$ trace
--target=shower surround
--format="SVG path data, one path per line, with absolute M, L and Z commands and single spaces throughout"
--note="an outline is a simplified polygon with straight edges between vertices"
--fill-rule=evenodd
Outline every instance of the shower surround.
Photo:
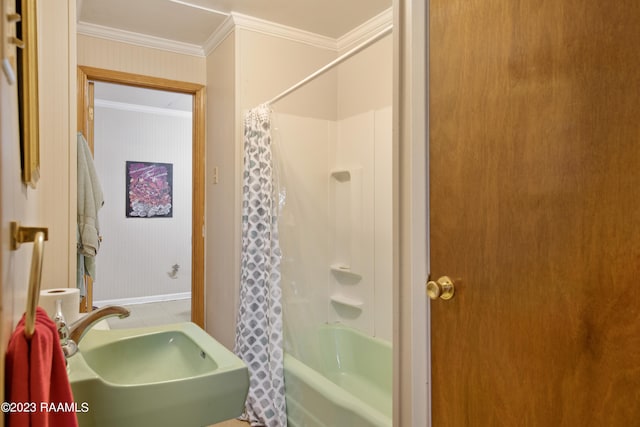
M 339 421 L 356 426 L 391 426 L 391 409 L 392 243 L 392 197 L 391 108 L 383 108 L 335 121 L 282 114 L 275 115 L 280 203 L 279 235 L 283 257 L 281 262 L 285 337 L 285 379 L 289 425 L 323 426 Z M 388 388 L 375 386 L 378 376 L 357 370 L 360 363 L 346 364 L 348 360 L 367 359 L 357 351 L 365 347 L 370 349 L 368 358 L 377 361 L 370 370 L 388 378 Z M 348 386 L 355 381 L 369 391 L 376 389 L 373 405 L 362 391 Z M 334 414 L 338 418 L 324 419 L 322 413 Z M 326 366 L 330 360 L 338 361 L 338 366 Z M 380 405 L 386 408 L 381 414 Z
M 283 202 L 280 220 L 280 237 L 283 254 L 282 269 L 285 306 L 285 326 L 289 333 L 291 345 L 304 351 L 308 329 L 327 322 L 339 322 L 391 342 L 392 227 L 391 108 L 383 108 L 336 121 L 295 116 L 281 113 L 273 115 L 277 130 L 275 136 L 279 166 L 280 198 Z
M 391 91 L 391 70 L 384 58 L 391 55 L 391 38 L 387 37 L 355 55 L 321 77 L 273 105 L 272 124 L 280 209 L 279 224 L 285 341 L 285 382 L 289 425 L 321 426 L 326 425 L 391 426 L 391 368 L 393 260 L 393 161 Z M 380 377 L 358 371 L 359 362 L 349 365 L 346 361 L 358 359 L 358 348 L 370 348 L 369 356 L 377 361 L 371 369 L 388 379 L 388 387 L 378 387 Z M 377 389 L 374 397 L 350 387 L 354 381 L 369 390 Z M 339 419 L 323 419 L 322 414 L 341 414 Z M 327 367 L 328 360 L 338 361 L 338 366 Z M 369 340 L 381 345 L 365 346 Z

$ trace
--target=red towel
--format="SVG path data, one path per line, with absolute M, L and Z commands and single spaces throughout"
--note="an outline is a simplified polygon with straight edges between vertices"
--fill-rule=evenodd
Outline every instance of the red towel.
M 65 360 L 55 325 L 42 308 L 38 306 L 36 315 L 35 330 L 30 340 L 26 338 L 24 332 L 25 316 L 21 319 L 9 342 L 6 357 L 6 401 L 12 406 L 6 414 L 7 427 L 78 427 L 74 401 L 66 370 Z

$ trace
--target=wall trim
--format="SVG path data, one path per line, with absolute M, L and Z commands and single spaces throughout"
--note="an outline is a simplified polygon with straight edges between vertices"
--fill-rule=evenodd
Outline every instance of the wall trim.
M 394 241 L 395 253 L 394 283 L 393 396 L 393 426 L 434 426 L 431 419 L 430 336 L 430 306 L 424 288 L 429 271 L 428 150 L 429 117 L 428 112 L 428 10 L 424 0 L 395 0 L 394 5 L 394 65 L 393 116 L 395 166 L 394 180 L 398 193 L 394 203 L 397 237 Z
M 203 46 L 203 51 L 205 56 L 207 56 L 213 52 L 228 36 L 232 34 L 235 29 L 235 25 L 233 17 L 230 14 L 223 22 L 219 28 L 211 34 L 211 35 L 206 41 Z
M 366 40 L 374 36 L 393 24 L 393 11 L 391 7 L 384 11 L 357 27 L 340 37 L 336 41 L 336 47 L 338 51 L 343 52 L 348 50 L 362 43 Z
M 150 48 L 159 49 L 176 53 L 202 57 L 206 57 L 211 53 L 237 28 L 243 29 L 310 45 L 319 48 L 332 50 L 337 52 L 347 50 L 363 42 L 381 31 L 393 22 L 393 10 L 389 8 L 342 36 L 336 39 L 243 14 L 232 12 L 218 29 L 212 33 L 202 46 L 162 38 L 85 22 L 79 21 L 77 25 L 77 33 L 83 35 Z
M 292 27 L 275 23 L 239 13 L 232 12 L 222 25 L 211 36 L 203 46 L 204 54 L 208 55 L 212 52 L 237 28 L 248 30 L 297 42 L 301 42 L 319 48 L 337 51 L 345 51 L 354 47 L 377 34 L 393 23 L 393 9 L 389 8 L 337 39 L 309 32 Z
M 165 294 L 140 297 L 136 297 L 116 299 L 106 300 L 94 301 L 94 305 L 98 307 L 109 305 L 132 305 L 149 303 L 167 301 L 178 300 L 182 300 L 191 298 L 191 292 L 182 292 L 184 293 Z
M 248 15 L 232 12 L 231 16 L 236 27 L 286 39 L 296 42 L 299 42 L 321 48 L 335 50 L 337 49 L 337 42 L 333 38 L 302 30 L 292 27 L 253 17 Z
M 77 33 L 83 35 L 145 47 L 163 50 L 181 54 L 184 54 L 193 56 L 204 57 L 204 51 L 202 47 L 198 45 L 171 40 L 134 32 L 104 26 L 80 21 L 77 25 Z
M 97 107 L 109 108 L 124 111 L 128 111 L 162 115 L 175 116 L 187 118 L 191 118 L 193 114 L 189 111 L 187 111 L 165 108 L 148 106 L 144 105 L 121 102 L 99 99 L 94 99 L 94 106 Z

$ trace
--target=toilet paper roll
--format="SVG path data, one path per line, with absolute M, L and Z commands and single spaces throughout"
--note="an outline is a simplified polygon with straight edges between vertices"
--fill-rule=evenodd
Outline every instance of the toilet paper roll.
M 39 306 L 45 309 L 50 318 L 54 317 L 56 313 L 56 300 L 62 299 L 62 313 L 67 323 L 70 324 L 79 318 L 79 289 L 75 288 L 57 288 L 53 289 L 48 289 L 40 291 Z

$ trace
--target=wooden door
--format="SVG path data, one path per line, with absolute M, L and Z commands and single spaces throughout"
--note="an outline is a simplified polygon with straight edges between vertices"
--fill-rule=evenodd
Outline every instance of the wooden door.
M 605 2 L 570 0 L 430 0 L 430 234 L 431 279 L 447 274 L 457 282 L 453 300 L 432 300 L 432 414 L 434 426 L 567 426 L 640 426 L 640 2 L 632 0 Z

